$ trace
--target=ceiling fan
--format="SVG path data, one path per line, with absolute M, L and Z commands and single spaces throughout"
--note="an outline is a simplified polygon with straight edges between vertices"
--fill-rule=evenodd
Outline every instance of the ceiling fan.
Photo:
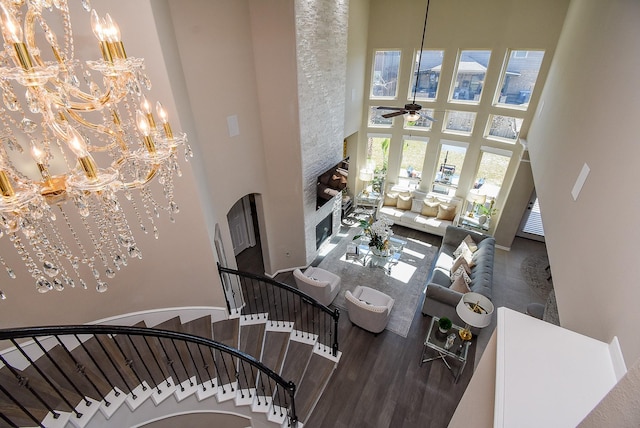
M 415 100 L 417 91 L 418 82 L 420 74 L 420 67 L 422 60 L 422 54 L 426 30 L 429 7 L 430 0 L 427 0 L 426 10 L 421 43 L 420 52 L 420 59 L 418 62 L 418 67 L 416 75 L 413 93 L 413 102 L 404 105 L 404 107 L 397 107 L 379 106 L 377 110 L 392 110 L 394 111 L 382 115 L 383 118 L 391 118 L 397 116 L 403 115 L 408 113 L 407 121 L 418 121 L 421 117 L 431 121 L 436 121 L 436 119 L 434 118 L 418 112 L 423 108 L 420 104 L 416 104 Z

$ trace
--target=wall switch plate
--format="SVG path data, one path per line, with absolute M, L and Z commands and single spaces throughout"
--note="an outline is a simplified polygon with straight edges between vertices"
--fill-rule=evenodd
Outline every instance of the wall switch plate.
M 238 119 L 237 115 L 227 116 L 227 121 L 229 136 L 232 137 L 236 136 L 240 134 L 239 130 L 239 126 Z

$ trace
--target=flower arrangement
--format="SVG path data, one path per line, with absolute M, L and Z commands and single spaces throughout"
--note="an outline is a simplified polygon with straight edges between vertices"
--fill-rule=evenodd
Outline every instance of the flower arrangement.
M 390 246 L 389 239 L 393 234 L 391 227 L 393 222 L 386 218 L 382 218 L 372 223 L 371 222 L 364 220 L 359 221 L 364 233 L 354 236 L 354 240 L 361 238 L 363 236 L 368 236 L 370 240 L 369 242 L 369 246 L 383 252 L 389 249 Z

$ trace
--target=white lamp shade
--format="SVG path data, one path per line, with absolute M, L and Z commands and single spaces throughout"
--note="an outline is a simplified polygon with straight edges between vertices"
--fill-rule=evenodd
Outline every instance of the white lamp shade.
M 488 298 L 481 294 L 473 292 L 464 294 L 456 307 L 456 311 L 459 317 L 466 323 L 471 326 L 479 328 L 484 328 L 490 324 L 494 310 L 494 306 Z
M 365 182 L 368 182 L 373 180 L 373 171 L 365 169 L 361 169 L 359 173 L 359 179 Z
M 414 122 L 419 120 L 421 117 L 419 113 L 415 112 L 406 116 L 406 121 L 410 122 Z
M 470 202 L 478 204 L 484 204 L 486 201 L 486 195 L 477 193 L 472 191 L 470 191 L 467 195 L 466 199 Z

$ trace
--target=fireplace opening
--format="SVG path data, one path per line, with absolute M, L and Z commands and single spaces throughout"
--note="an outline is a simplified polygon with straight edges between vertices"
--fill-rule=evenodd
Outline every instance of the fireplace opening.
M 331 213 L 318 223 L 316 227 L 316 249 L 319 249 L 326 239 L 327 239 L 332 235 L 333 229 L 333 213 Z

